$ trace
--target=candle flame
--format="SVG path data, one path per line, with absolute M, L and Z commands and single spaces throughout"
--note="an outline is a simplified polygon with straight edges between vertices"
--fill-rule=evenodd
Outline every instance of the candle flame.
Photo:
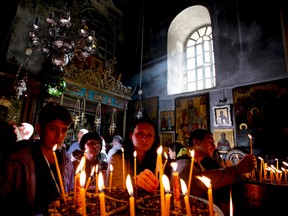
M 167 194 L 168 193 L 170 192 L 170 183 L 168 178 L 164 173 L 162 176 L 162 181 L 164 188 Z
M 98 187 L 100 191 L 103 191 L 104 187 L 104 181 L 102 172 L 100 172 L 98 178 Z
M 157 150 L 157 154 L 162 154 L 163 149 L 162 144 Z
M 262 161 L 263 159 L 263 157 L 262 159 L 259 155 L 258 158 L 259 159 Z
M 230 187 L 230 216 L 233 216 L 233 206 L 232 193 L 232 187 Z
M 176 171 L 178 165 L 177 162 L 172 162 L 171 165 L 174 172 Z
M 95 170 L 95 166 L 93 166 L 91 170 L 90 176 L 91 178 L 94 174 Z
M 188 192 L 187 187 L 185 181 L 182 179 L 180 179 L 181 189 L 183 194 L 186 195 L 187 195 L 187 190 Z
M 81 160 L 76 170 L 75 174 L 78 174 L 84 167 L 85 159 L 84 155 L 81 159 Z
M 193 158 L 195 154 L 195 151 L 193 150 L 191 151 L 190 152 L 192 158 Z
M 111 163 L 109 167 L 109 168 L 112 173 L 113 171 L 113 167 Z
M 168 156 L 166 152 L 164 152 L 164 156 L 167 161 L 168 157 Z
M 249 139 L 252 139 L 252 137 L 249 133 L 248 135 Z
M 204 176 L 198 176 L 197 178 L 201 180 L 206 186 L 207 188 L 211 187 L 211 180 L 208 178 Z
M 121 148 L 122 153 L 124 153 L 124 148 Z
M 57 144 L 55 144 L 53 148 L 53 152 L 55 152 L 57 148 Z
M 137 152 L 135 150 L 133 154 L 134 158 L 138 157 L 137 156 Z
M 133 188 L 131 178 L 129 173 L 126 178 L 126 187 L 128 192 L 130 196 L 133 196 Z
M 80 185 L 81 187 L 85 187 L 86 175 L 85 171 L 83 169 L 80 174 Z
M 98 165 L 97 163 L 95 170 L 96 174 L 98 173 Z
M 288 163 L 284 161 L 281 163 L 285 165 L 288 166 Z

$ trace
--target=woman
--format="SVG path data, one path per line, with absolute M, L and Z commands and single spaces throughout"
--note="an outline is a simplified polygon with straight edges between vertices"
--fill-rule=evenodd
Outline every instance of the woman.
M 89 132 L 85 134 L 81 137 L 80 144 L 80 150 L 75 150 L 72 154 L 73 158 L 76 158 L 73 162 L 75 172 L 77 168 L 78 167 L 81 160 L 85 153 L 86 160 L 85 167 L 86 178 L 89 178 L 92 168 L 98 164 L 98 170 L 103 171 L 101 170 L 106 170 L 107 166 L 105 162 L 101 160 L 101 154 L 100 154 L 102 147 L 102 139 L 100 135 L 98 133 L 94 132 Z M 93 179 L 94 174 L 91 178 Z
M 159 182 L 153 174 L 156 168 L 157 150 L 159 146 L 159 140 L 155 126 L 151 120 L 145 119 L 138 119 L 133 125 L 129 134 L 129 140 L 123 144 L 124 148 L 125 166 L 125 181 L 128 174 L 132 177 L 134 176 L 134 151 L 136 151 L 137 165 L 137 175 L 136 179 L 137 187 L 143 188 L 145 190 L 151 192 L 156 192 Z M 123 178 L 122 155 L 122 149 L 111 156 L 108 167 L 112 164 L 113 168 L 112 187 L 123 187 Z M 107 177 L 106 186 L 109 186 L 110 169 L 107 169 Z

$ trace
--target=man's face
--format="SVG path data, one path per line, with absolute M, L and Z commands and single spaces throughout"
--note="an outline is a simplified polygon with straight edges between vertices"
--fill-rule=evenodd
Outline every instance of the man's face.
M 47 125 L 43 128 L 40 127 L 39 129 L 40 129 L 39 133 L 43 142 L 46 147 L 52 150 L 55 145 L 56 143 L 58 147 L 58 148 L 63 144 L 68 132 L 69 126 L 62 121 L 57 119 L 58 120 L 54 120 L 46 124 Z
M 192 108 L 193 106 L 193 100 L 188 100 L 187 106 L 189 107 L 187 108 Z
M 204 139 L 202 140 L 204 141 L 200 141 L 201 144 L 199 146 L 199 150 L 201 153 L 203 157 L 208 157 L 208 156 L 212 157 L 213 155 L 213 153 L 216 147 L 215 148 L 215 144 L 213 136 L 209 134 L 210 135 L 206 135 Z

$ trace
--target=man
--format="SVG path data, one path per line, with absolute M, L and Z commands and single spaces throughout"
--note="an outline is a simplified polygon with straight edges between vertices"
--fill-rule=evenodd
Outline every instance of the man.
M 70 159 L 73 161 L 72 154 L 75 150 L 80 150 L 80 142 L 83 135 L 89 132 L 87 129 L 83 128 L 84 129 L 80 129 L 77 135 L 77 141 L 73 142 L 69 147 L 67 151 L 67 153 Z
M 58 162 L 63 183 L 66 192 L 73 190 L 74 186 L 74 172 L 72 163 L 65 152 L 60 147 L 66 138 L 67 132 L 72 122 L 72 118 L 70 112 L 64 107 L 54 102 L 48 102 L 41 110 L 38 116 L 36 127 L 37 132 L 40 136 L 40 140 L 24 147 L 17 151 L 12 153 L 6 165 L 4 174 L 0 176 L 0 209 L 2 213 L 12 215 L 48 215 L 48 206 L 55 198 L 61 196 L 60 183 L 56 167 L 56 162 Z M 54 149 L 57 160 L 54 160 Z M 31 142 L 29 139 L 27 142 Z M 55 150 L 55 145 L 57 150 Z
M 109 151 L 107 157 L 108 163 L 112 155 L 122 148 L 123 140 L 121 136 L 119 135 L 115 135 L 113 138 L 112 142 L 112 146 L 113 146 Z
M 210 179 L 213 189 L 213 194 L 215 201 L 216 205 L 226 204 L 228 200 L 224 198 L 229 198 L 229 191 L 226 186 L 237 182 L 242 178 L 242 174 L 252 172 L 255 166 L 256 160 L 255 155 L 246 155 L 237 165 L 228 167 L 222 168 L 220 163 L 219 163 L 213 158 L 213 154 L 215 149 L 215 143 L 213 137 L 213 135 L 209 130 L 199 128 L 192 131 L 190 135 L 189 142 L 189 146 L 190 150 L 194 150 L 194 155 L 195 161 L 193 169 L 193 177 L 191 183 L 191 187 L 190 194 L 207 199 L 207 188 L 196 176 L 205 176 Z M 176 170 L 179 174 L 179 177 L 183 179 L 188 186 L 191 160 L 180 159 L 176 161 L 178 165 Z M 227 214 L 227 205 L 222 210 Z
M 33 135 L 34 129 L 33 125 L 32 125 L 29 123 L 23 122 L 18 128 L 19 132 L 19 136 L 18 140 L 29 140 L 32 135 Z

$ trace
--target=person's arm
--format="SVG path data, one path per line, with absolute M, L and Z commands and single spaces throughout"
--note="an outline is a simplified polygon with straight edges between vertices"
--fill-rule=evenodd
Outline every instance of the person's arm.
M 154 193 L 155 193 L 158 188 L 159 184 L 159 182 L 154 175 L 149 169 L 146 169 L 138 175 L 137 176 L 137 186 L 149 192 Z
M 113 167 L 112 180 L 112 187 L 122 187 L 123 185 L 123 174 L 122 161 L 122 157 L 121 153 L 114 153 L 110 158 L 107 168 L 106 175 L 106 187 L 109 187 L 110 179 L 110 163 Z M 128 165 L 125 160 L 125 168 L 126 176 L 128 173 Z M 126 179 L 125 180 L 126 182 Z

